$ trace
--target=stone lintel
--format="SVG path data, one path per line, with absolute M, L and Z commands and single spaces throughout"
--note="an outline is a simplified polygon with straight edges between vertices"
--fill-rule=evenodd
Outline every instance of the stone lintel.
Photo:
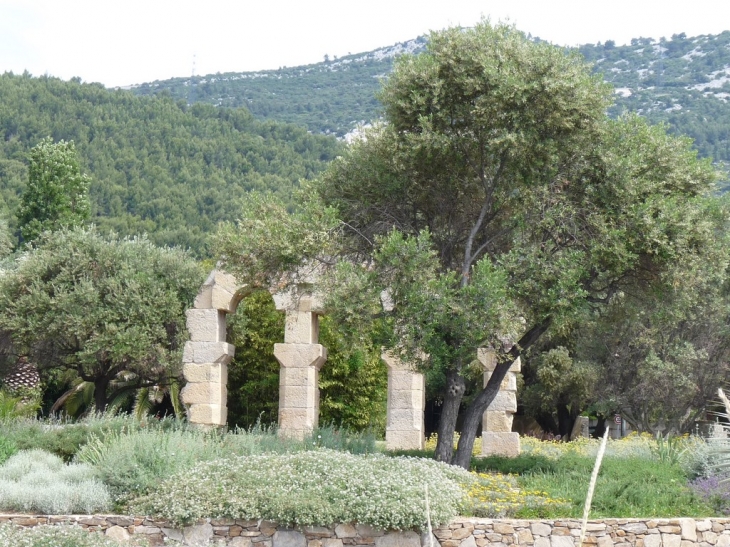
M 236 347 L 225 342 L 211 342 L 189 341 L 185 343 L 183 354 L 183 363 L 192 363 L 203 364 L 218 363 L 229 364 L 234 355 Z

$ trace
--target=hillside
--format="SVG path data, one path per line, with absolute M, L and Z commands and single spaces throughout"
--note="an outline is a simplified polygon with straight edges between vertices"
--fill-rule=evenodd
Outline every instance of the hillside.
M 19 196 L 27 182 L 27 158 L 29 150 L 45 136 L 75 141 L 84 171 L 91 175 L 92 219 L 103 230 L 113 229 L 124 235 L 147 232 L 155 243 L 184 245 L 202 255 L 205 239 L 219 221 L 236 219 L 238 201 L 244 193 L 254 189 L 275 192 L 288 201 L 301 179 L 313 178 L 335 156 L 341 144 L 331 137 L 308 134 L 304 128 L 273 121 L 258 121 L 245 109 L 222 109 L 201 103 L 190 107 L 167 96 L 138 97 L 127 91 L 110 91 L 100 85 L 8 74 L 0 76 L 0 211 L 13 224 Z
M 610 112 L 613 116 L 625 110 L 638 112 L 655 122 L 666 122 L 676 134 L 686 134 L 694 138 L 700 154 L 721 161 L 730 161 L 730 103 L 730 32 L 691 38 L 679 34 L 668 39 L 637 38 L 628 46 L 616 46 L 611 42 L 577 48 L 616 89 L 616 103 Z M 332 133 L 341 137 L 358 125 L 379 118 L 379 106 L 375 96 L 380 80 L 390 72 L 395 57 L 401 53 L 422 51 L 426 42 L 425 36 L 402 44 L 306 66 L 259 72 L 226 73 L 193 78 L 180 78 L 139 85 L 132 88 L 136 94 L 145 95 L 167 92 L 174 98 L 223 106 L 246 106 L 257 118 L 278 120 L 305 125 L 313 133 Z

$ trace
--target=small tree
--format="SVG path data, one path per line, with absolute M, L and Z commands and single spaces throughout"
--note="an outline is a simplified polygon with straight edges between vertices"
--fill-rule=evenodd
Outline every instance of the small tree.
M 14 355 L 25 355 L 41 369 L 68 369 L 76 372 L 81 379 L 94 384 L 94 401 L 98 412 L 104 411 L 110 399 L 110 383 L 123 376 L 127 390 L 165 383 L 181 362 L 181 344 L 186 337 L 184 311 L 191 303 L 203 278 L 201 268 L 181 250 L 157 248 L 144 238 L 120 239 L 114 236 L 102 237 L 94 229 L 76 229 L 42 234 L 33 248 L 19 258 L 16 268 L 0 278 L 0 332 L 7 333 Z
M 90 181 L 89 177 L 81 172 L 73 142 L 61 141 L 55 144 L 50 137 L 44 139 L 31 150 L 28 182 L 28 186 L 22 196 L 18 214 L 21 236 L 24 242 L 33 242 L 43 231 L 80 226 L 87 221 L 90 215 L 89 187 Z

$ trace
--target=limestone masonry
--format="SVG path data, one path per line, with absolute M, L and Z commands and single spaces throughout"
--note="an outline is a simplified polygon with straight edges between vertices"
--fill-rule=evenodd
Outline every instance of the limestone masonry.
M 432 536 L 411 531 L 385 532 L 363 525 L 342 524 L 325 527 L 306 527 L 299 529 L 288 529 L 267 521 L 222 519 L 209 519 L 181 529 L 172 527 L 165 521 L 134 517 L 101 515 L 87 516 L 0 515 L 0 524 L 10 522 L 19 526 L 30 527 L 42 524 L 74 524 L 90 530 L 103 531 L 108 537 L 121 541 L 128 539 L 133 535 L 143 535 L 153 547 L 163 545 L 170 540 L 177 540 L 190 547 L 213 545 L 235 547 L 334 547 L 357 546 L 392 547 L 430 547 L 432 542 L 433 547 L 506 547 L 512 545 L 539 547 L 578 547 L 581 523 L 577 520 L 552 520 L 548 521 L 460 518 L 445 526 L 435 528 Z M 730 519 L 609 519 L 588 521 L 585 544 L 591 547 L 730 547 Z
M 235 348 L 226 342 L 226 314 L 235 312 L 239 302 L 246 292 L 230 274 L 214 269 L 201 288 L 192 309 L 187 310 L 187 327 L 191 336 L 183 351 L 183 373 L 187 383 L 181 393 L 182 402 L 187 406 L 189 422 L 205 426 L 225 426 L 227 419 L 227 389 L 228 365 L 233 358 Z M 284 342 L 275 344 L 274 354 L 280 365 L 280 378 L 278 424 L 280 436 L 303 438 L 319 425 L 319 372 L 327 358 L 327 349 L 318 342 L 320 317 L 324 312 L 318 298 L 310 292 L 312 284 L 308 282 L 273 295 L 277 310 L 286 313 Z M 381 356 L 388 367 L 386 445 L 387 449 L 423 449 L 425 445 L 424 413 L 425 405 L 425 377 L 387 350 Z M 483 415 L 483 455 L 497 454 L 508 456 L 518 455 L 520 450 L 519 435 L 511 432 L 513 415 L 516 410 L 516 374 L 521 370 L 518 358 L 505 378 L 495 399 Z M 477 357 L 485 368 L 484 381 L 486 385 L 496 365 L 494 351 L 481 349 Z

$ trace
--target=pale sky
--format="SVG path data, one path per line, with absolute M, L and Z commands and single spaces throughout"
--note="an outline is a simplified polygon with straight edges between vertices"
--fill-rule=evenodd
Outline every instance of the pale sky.
M 87 82 L 99 82 L 111 87 L 191 75 L 195 62 L 195 74 L 272 69 L 320 62 L 327 53 L 330 57 L 368 51 L 451 26 L 473 26 L 483 15 L 494 21 L 509 21 L 525 32 L 563 46 L 612 40 L 621 45 L 636 37 L 667 38 L 684 31 L 688 36 L 719 33 L 730 28 L 730 0 L 304 0 L 0 0 L 0 72 L 44 74 L 66 79 L 77 76 Z

